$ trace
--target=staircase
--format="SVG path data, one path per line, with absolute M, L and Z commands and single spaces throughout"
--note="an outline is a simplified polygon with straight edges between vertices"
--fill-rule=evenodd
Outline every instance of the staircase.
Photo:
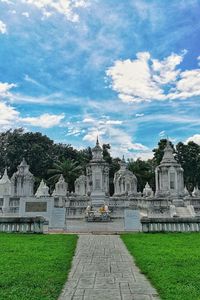
M 170 213 L 171 217 L 173 217 L 188 218 L 195 217 L 196 215 L 194 209 L 195 208 L 191 205 L 184 206 L 184 204 L 180 202 L 181 203 L 176 203 L 175 201 L 174 205 L 170 205 Z

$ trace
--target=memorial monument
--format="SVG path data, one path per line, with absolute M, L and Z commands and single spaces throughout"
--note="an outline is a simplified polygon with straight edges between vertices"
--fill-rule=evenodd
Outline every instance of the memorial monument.
M 97 137 L 96 145 L 92 150 L 92 160 L 91 160 L 86 168 L 87 180 L 87 192 L 89 196 L 90 194 L 91 202 L 92 206 L 96 206 L 99 207 L 103 205 L 106 199 L 109 195 L 109 166 L 105 161 L 102 154 L 103 150 L 99 144 L 98 138 Z

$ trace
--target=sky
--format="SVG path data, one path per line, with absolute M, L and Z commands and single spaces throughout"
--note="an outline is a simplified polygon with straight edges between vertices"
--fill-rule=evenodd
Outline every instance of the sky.
M 48 136 L 56 142 L 70 144 L 78 149 L 94 145 L 98 134 L 100 143 L 109 143 L 111 147 L 111 155 L 120 157 L 148 159 L 152 157 L 152 150 L 161 138 L 169 138 L 173 143 L 194 141 L 200 145 L 200 0 L 41 0 L 0 0 L 0 131 L 22 127 L 27 131 L 40 132 Z

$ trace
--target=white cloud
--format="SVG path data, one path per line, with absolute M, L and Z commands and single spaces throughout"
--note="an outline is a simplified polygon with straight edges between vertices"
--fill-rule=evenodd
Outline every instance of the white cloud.
M 28 12 L 24 12 L 21 14 L 27 18 L 31 17 L 30 16 Z
M 143 160 L 145 160 L 152 159 L 153 157 L 153 152 L 151 150 L 147 150 L 149 151 L 141 152 L 134 154 L 134 159 L 139 159 L 139 158 Z M 130 152 L 129 157 L 132 158 L 133 156 L 133 154 L 132 156 Z
M 166 134 L 165 130 L 164 130 L 160 132 L 159 135 L 160 137 L 164 137 Z
M 88 117 L 83 119 L 83 123 L 93 123 L 96 121 L 92 118 Z
M 105 122 L 106 124 L 111 125 L 120 125 L 124 122 L 120 120 L 109 120 Z
M 68 131 L 66 135 L 69 136 L 79 136 L 82 132 L 83 131 L 76 128 L 71 128 L 73 129 L 68 129 Z
M 144 113 L 136 113 L 135 115 L 136 117 L 140 117 L 144 116 Z
M 26 125 L 37 126 L 37 127 L 48 128 L 58 125 L 60 125 L 61 120 L 63 120 L 65 116 L 66 115 L 62 114 L 58 115 L 45 113 L 37 117 L 22 117 L 20 116 L 20 112 L 16 110 L 17 109 L 12 106 L 11 106 L 4 102 L 0 102 L 0 130 L 6 130 L 10 128 L 14 128 Z
M 36 80 L 32 78 L 27 74 L 25 74 L 24 79 L 25 81 L 29 82 L 38 86 L 41 86 L 41 84 L 36 81 Z
M 195 142 L 196 144 L 200 145 L 200 134 L 196 134 L 188 138 L 185 142 L 186 144 L 191 141 Z
M 45 128 L 50 128 L 60 124 L 61 120 L 63 120 L 65 116 L 64 114 L 57 115 L 45 113 L 46 114 L 41 115 L 37 117 L 30 117 L 22 118 L 21 121 L 26 124 L 28 124 L 34 126 Z
M 82 122 L 84 123 L 88 123 L 102 125 L 119 125 L 123 124 L 123 121 L 119 120 L 109 120 L 111 119 L 105 120 L 106 119 L 94 120 L 96 119 L 89 117 L 85 117 L 87 118 L 84 118 Z
M 111 144 L 111 152 L 114 157 L 119 156 L 117 157 L 122 157 L 123 153 L 127 157 L 134 157 L 135 155 L 136 154 L 131 151 L 147 151 L 148 149 L 147 147 L 139 143 L 133 143 L 132 141 L 132 137 L 124 130 L 120 128 L 118 128 L 109 124 L 103 123 L 105 124 L 101 124 L 96 127 L 96 126 L 89 128 L 87 132 L 83 138 L 83 141 L 86 141 L 95 143 L 97 136 L 99 136 L 101 143 Z
M 2 21 L 0 19 L 0 34 L 6 34 L 7 32 L 7 28 L 6 24 Z
M 13 4 L 13 2 L 9 0 L 0 0 L 0 2 L 8 4 Z
M 180 55 L 172 53 L 172 54 L 162 60 L 152 59 L 149 52 L 141 52 L 136 54 L 136 59 L 134 60 L 115 61 L 114 65 L 106 70 L 106 74 L 111 80 L 111 88 L 118 93 L 119 98 L 124 102 L 136 102 L 158 100 L 158 101 L 178 99 L 185 99 L 194 96 L 200 96 L 200 69 L 187 70 L 183 71 L 177 68 L 181 63 L 187 51 L 184 49 Z
M 78 22 L 79 20 L 79 16 L 75 11 L 76 9 L 81 7 L 83 8 L 87 6 L 89 1 L 87 0 L 56 0 L 58 1 L 50 0 L 22 0 L 22 2 L 33 5 L 42 11 L 44 17 L 49 17 L 51 16 L 53 12 L 58 12 L 56 13 L 62 14 L 69 20 L 73 22 Z
M 0 124 L 1 130 L 5 130 L 8 129 L 14 125 L 18 122 L 19 116 L 19 112 L 13 107 L 6 104 L 7 103 L 0 102 Z
M 5 97 L 10 96 L 10 92 L 9 92 L 12 88 L 17 86 L 17 85 L 12 83 L 10 84 L 6 82 L 5 83 L 1 82 L 0 83 L 0 97 Z

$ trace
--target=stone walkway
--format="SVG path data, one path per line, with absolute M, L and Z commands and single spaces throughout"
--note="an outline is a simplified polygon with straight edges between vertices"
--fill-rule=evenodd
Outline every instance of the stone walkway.
M 80 235 L 71 271 L 69 275 L 68 280 L 58 300 L 111 300 L 158 300 L 159 298 L 156 291 L 149 282 L 135 265 L 132 258 L 118 235 Z

